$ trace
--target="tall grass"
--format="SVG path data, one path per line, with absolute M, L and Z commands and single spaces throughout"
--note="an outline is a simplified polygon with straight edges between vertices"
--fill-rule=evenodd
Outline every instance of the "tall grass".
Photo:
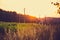
M 0 22 L 0 40 L 60 40 L 60 25 L 44 25 L 32 23 L 16 23 L 4 22 Z

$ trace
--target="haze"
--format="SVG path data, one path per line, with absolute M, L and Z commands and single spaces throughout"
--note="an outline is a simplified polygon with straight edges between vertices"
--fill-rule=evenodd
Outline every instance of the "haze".
M 57 9 L 53 4 L 52 6 L 51 2 L 56 2 L 58 0 L 0 0 L 0 8 L 8 11 L 8 10 L 11 11 L 17 11 L 15 12 L 23 14 L 24 12 L 23 8 L 24 9 L 25 7 L 26 11 L 26 15 L 30 15 L 38 17 L 46 17 L 44 16 L 49 17 L 60 17 L 60 15 L 56 13 L 58 12 L 56 11 Z

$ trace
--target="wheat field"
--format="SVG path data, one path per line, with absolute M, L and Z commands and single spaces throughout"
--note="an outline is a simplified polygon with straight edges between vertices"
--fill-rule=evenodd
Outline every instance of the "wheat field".
M 45 25 L 33 23 L 22 23 L 8 22 L 0 22 L 0 40 L 60 40 L 60 25 Z

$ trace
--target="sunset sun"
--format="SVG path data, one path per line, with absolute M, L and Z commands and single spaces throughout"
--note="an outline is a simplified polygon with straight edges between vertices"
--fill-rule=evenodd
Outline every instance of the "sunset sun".
M 0 0 L 0 40 L 60 40 L 60 0 Z

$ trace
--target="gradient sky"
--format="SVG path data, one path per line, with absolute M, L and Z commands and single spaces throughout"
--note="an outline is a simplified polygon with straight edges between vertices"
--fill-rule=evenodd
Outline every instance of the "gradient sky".
M 16 11 L 18 13 L 22 13 L 23 15 L 24 11 L 23 9 L 25 8 L 26 10 L 26 14 L 38 17 L 40 16 L 41 17 L 47 16 L 50 17 L 60 17 L 60 15 L 56 13 L 57 8 L 53 5 L 52 6 L 51 2 L 56 2 L 58 0 L 0 0 L 0 8 L 6 10 L 12 11 Z

